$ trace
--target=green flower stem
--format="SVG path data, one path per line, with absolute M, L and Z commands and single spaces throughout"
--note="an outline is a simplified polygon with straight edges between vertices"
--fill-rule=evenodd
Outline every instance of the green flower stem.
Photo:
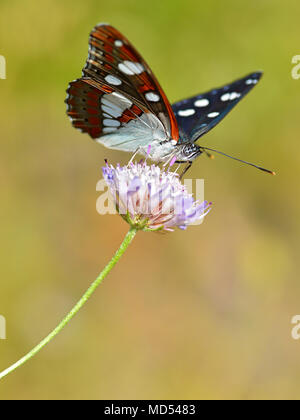
M 25 363 L 34 356 L 57 335 L 69 322 L 75 315 L 83 306 L 91 296 L 107 275 L 115 265 L 126 250 L 133 239 L 137 232 L 137 229 L 131 227 L 119 248 L 111 260 L 106 266 L 96 279 L 69 313 L 65 317 L 54 330 L 35 347 L 23 357 L 4 371 L 0 373 L 0 379 L 1 379 Z

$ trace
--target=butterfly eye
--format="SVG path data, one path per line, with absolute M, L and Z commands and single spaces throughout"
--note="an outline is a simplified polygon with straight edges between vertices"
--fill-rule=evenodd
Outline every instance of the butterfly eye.
M 190 143 L 183 148 L 183 152 L 186 157 L 191 157 L 198 153 L 200 149 L 198 145 Z

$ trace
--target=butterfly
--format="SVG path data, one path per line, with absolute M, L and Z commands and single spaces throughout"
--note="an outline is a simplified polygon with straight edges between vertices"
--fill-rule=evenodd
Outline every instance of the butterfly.
M 172 163 L 187 163 L 186 171 L 197 157 L 208 150 L 224 153 L 197 145 L 196 141 L 218 124 L 239 101 L 256 85 L 262 76 L 262 72 L 255 72 L 224 86 L 175 103 L 171 106 L 158 81 L 148 65 L 130 42 L 116 29 L 108 24 L 98 24 L 92 31 L 89 38 L 89 53 L 81 78 L 73 81 L 68 85 L 66 102 L 68 115 L 74 127 L 88 134 L 91 138 L 109 148 L 130 152 L 137 152 L 157 162 Z M 268 172 L 272 172 L 256 165 L 250 164 Z

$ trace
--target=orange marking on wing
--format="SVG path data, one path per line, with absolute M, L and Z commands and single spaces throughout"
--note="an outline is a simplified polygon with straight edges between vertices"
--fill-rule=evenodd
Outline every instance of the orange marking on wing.
M 128 109 L 124 111 L 121 117 L 118 118 L 119 121 L 123 123 L 128 123 L 130 121 L 135 119 L 136 117 L 131 113 L 132 112 Z
M 78 112 L 76 111 L 67 111 L 67 114 L 71 117 L 78 117 Z
M 114 89 L 111 87 L 98 82 L 95 80 L 89 78 L 85 78 L 83 79 L 85 83 L 93 87 L 94 89 L 88 93 L 88 95 L 95 98 L 95 99 L 99 98 L 99 90 L 106 93 L 110 93 L 114 92 Z M 91 92 L 91 96 L 90 94 Z
M 171 128 L 171 135 L 172 139 L 178 141 L 179 139 L 179 131 L 177 121 L 171 106 L 164 92 L 160 86 L 158 83 L 158 85 L 159 93 L 163 100 L 167 109 L 170 120 Z
M 122 53 L 127 55 L 128 56 L 127 60 L 129 57 L 132 61 L 139 62 L 140 62 L 140 58 L 132 49 L 132 48 L 127 45 L 123 44 L 123 45 L 120 49 Z
M 143 114 L 143 112 L 138 106 L 134 105 L 132 105 L 130 109 L 133 113 L 139 116 Z
M 106 36 L 98 29 L 91 31 L 90 37 L 91 36 L 92 36 L 100 40 L 105 42 L 106 40 L 107 42 L 107 36 Z
M 105 59 L 106 59 L 112 63 L 114 63 L 114 61 L 115 61 L 113 56 L 108 54 L 105 54 Z
M 102 89 L 106 92 L 108 93 L 112 93 L 113 91 L 113 90 L 110 86 L 104 85 L 102 85 L 101 88 Z
M 135 119 L 143 114 L 143 111 L 137 106 L 133 104 L 130 108 L 125 110 L 120 118 L 118 118 L 119 121 L 123 123 L 127 123 L 130 121 Z
M 138 89 L 140 93 L 142 93 L 146 92 L 150 90 L 154 90 L 153 87 L 146 84 L 144 84 L 140 86 L 139 85 Z
M 96 48 L 101 48 L 102 46 L 103 45 L 99 43 L 99 41 L 92 39 L 90 41 L 90 45 Z

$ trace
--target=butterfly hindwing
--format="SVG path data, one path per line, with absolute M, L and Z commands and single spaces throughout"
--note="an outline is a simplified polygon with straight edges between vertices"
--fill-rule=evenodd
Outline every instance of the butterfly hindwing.
M 72 122 L 73 126 L 88 134 L 98 142 L 110 148 L 131 152 L 135 151 L 140 147 L 147 147 L 153 140 L 153 136 L 162 142 L 166 140 L 166 135 L 164 127 L 160 120 L 153 114 L 148 112 L 133 102 L 123 95 L 117 92 L 110 86 L 86 77 L 70 82 L 67 92 L 67 112 Z
M 262 72 L 254 72 L 232 83 L 196 96 L 178 102 L 172 105 L 182 135 L 182 139 L 189 138 L 193 141 L 195 141 L 205 134 L 221 121 L 236 104 L 254 87 L 262 76 Z

